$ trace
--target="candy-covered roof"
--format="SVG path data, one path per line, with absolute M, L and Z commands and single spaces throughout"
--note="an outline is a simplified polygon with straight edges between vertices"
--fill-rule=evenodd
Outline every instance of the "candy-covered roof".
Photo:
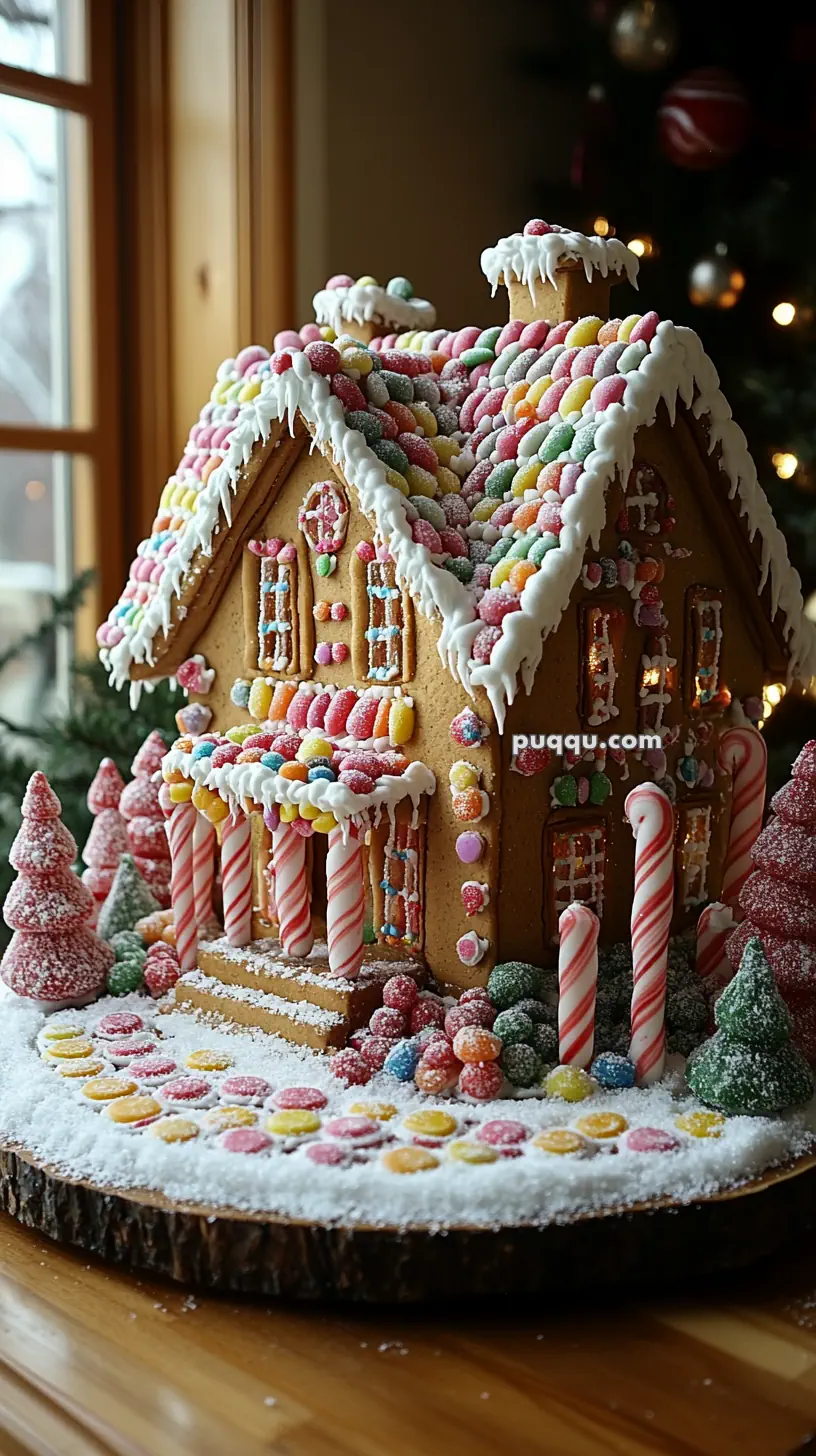
M 324 289 L 315 294 L 312 303 L 318 325 L 328 325 L 337 333 L 341 333 L 344 323 L 368 324 L 374 322 L 388 330 L 428 329 L 433 327 L 436 320 L 436 309 L 426 300 L 416 297 L 410 281 L 400 276 L 392 278 L 384 288 L 372 277 L 367 275 L 354 280 L 350 275 L 338 274 L 329 279 Z
M 123 596 L 99 631 L 100 647 L 115 682 L 126 680 L 133 662 L 159 665 L 174 601 L 230 519 L 230 509 L 244 466 L 280 423 L 292 430 L 299 412 L 320 447 L 345 474 L 422 612 L 440 617 L 439 655 L 467 688 L 484 687 L 500 722 L 521 681 L 530 690 L 547 635 L 558 626 L 590 546 L 597 546 L 606 515 L 606 489 L 616 476 L 626 480 L 633 463 L 637 431 L 654 420 L 662 401 L 673 419 L 678 402 L 706 424 L 708 442 L 750 538 L 761 541 L 758 592 L 768 586 L 771 617 L 779 615 L 792 677 L 807 681 L 816 674 L 816 632 L 804 615 L 800 585 L 744 441 L 719 388 L 718 377 L 695 332 L 647 314 L 605 321 L 595 316 L 558 324 L 510 322 L 502 328 L 419 331 L 372 340 L 368 346 L 315 324 L 277 337 L 275 354 L 256 345 L 223 364 L 179 466 L 165 487 L 151 537 L 140 545 Z M 555 256 L 581 257 L 589 269 L 618 268 L 612 244 L 574 234 L 532 233 L 541 271 L 549 278 Z

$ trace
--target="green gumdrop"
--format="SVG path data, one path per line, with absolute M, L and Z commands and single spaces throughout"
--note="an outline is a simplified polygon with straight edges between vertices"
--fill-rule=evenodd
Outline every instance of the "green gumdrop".
M 449 557 L 443 564 L 445 569 L 453 575 L 461 582 L 465 584 L 469 583 L 473 577 L 475 568 L 473 563 L 467 557 Z
M 448 523 L 444 511 L 438 501 L 426 496 L 414 495 L 408 497 L 410 503 L 421 518 L 432 524 L 437 531 L 445 529 Z
M 555 780 L 552 787 L 555 797 L 559 804 L 570 807 L 577 803 L 577 782 L 571 775 L 563 775 Z
M 539 449 L 538 457 L 544 464 L 554 462 L 560 454 L 570 449 L 574 439 L 575 431 L 572 425 L 564 421 L 552 429 L 544 443 Z
M 464 351 L 459 357 L 460 362 L 468 369 L 470 370 L 485 364 L 491 364 L 494 359 L 494 351 L 490 348 L 475 346 Z
M 538 539 L 537 535 L 530 534 L 526 534 L 512 540 L 511 548 L 507 554 L 506 559 L 521 560 L 527 559 L 529 553 L 534 543 Z
M 474 348 L 488 349 L 493 353 L 499 337 L 503 329 L 503 326 L 497 325 L 484 330 L 479 336 L 475 342 Z
M 498 564 L 509 552 L 513 543 L 512 538 L 508 537 L 502 537 L 492 546 L 487 558 L 487 564 L 492 566 Z
M 404 475 L 407 471 L 409 463 L 408 459 L 403 450 L 393 440 L 379 440 L 372 445 L 373 452 L 386 466 L 395 470 Z M 397 375 L 396 379 L 406 377 Z
M 554 1014 L 554 1009 L 538 999 L 526 998 L 516 1004 L 514 1010 L 522 1012 L 531 1019 L 534 1025 L 551 1021 Z
M 361 433 L 370 446 L 382 438 L 383 431 L 380 422 L 372 415 L 362 410 L 354 410 L 346 412 L 345 419 L 348 427 Z
M 137 956 L 146 955 L 147 951 L 142 936 L 134 930 L 123 930 L 111 936 L 110 943 L 115 952 L 117 960 L 125 959 L 133 952 Z
M 485 483 L 485 494 L 492 499 L 502 499 L 510 487 L 518 469 L 516 462 L 508 460 L 496 465 Z
M 336 568 L 336 557 L 333 555 L 322 553 L 316 558 L 316 569 L 319 576 L 324 577 L 330 576 Z
M 570 455 L 574 461 L 583 463 L 594 448 L 595 435 L 598 425 L 598 421 L 594 420 L 588 424 L 577 429 L 570 451 Z
M 404 276 L 396 276 L 390 280 L 386 286 L 387 293 L 409 301 L 414 297 L 414 288 L 410 281 Z
M 590 777 L 589 802 L 594 805 L 602 805 L 612 791 L 611 781 L 605 773 L 595 772 Z
M 526 558 L 539 567 L 547 553 L 558 547 L 558 538 L 554 533 L 545 532 L 533 542 Z
M 492 1029 L 495 1035 L 500 1038 L 505 1047 L 522 1043 L 532 1043 L 534 1026 L 530 1017 L 515 1005 L 509 1009 L 501 1012 L 496 1018 Z
M 507 1009 L 523 999 L 536 997 L 540 994 L 542 975 L 540 969 L 528 963 L 512 961 L 497 966 L 491 973 L 488 980 L 488 993 L 492 1001 L 500 1010 Z
M 555 1062 L 558 1058 L 558 1035 L 555 1025 L 549 1023 L 541 1022 L 534 1027 L 533 1038 L 533 1046 L 543 1062 Z
M 413 385 L 409 376 L 389 370 L 381 370 L 380 377 L 387 387 L 390 399 L 409 405 L 413 400 L 414 394 Z
M 510 366 L 522 351 L 521 345 L 518 341 L 514 341 L 506 346 L 502 353 L 498 356 L 492 369 L 490 377 L 507 374 L 506 373 Z
M 143 968 L 141 964 L 134 961 L 117 961 L 110 970 L 107 977 L 107 988 L 110 995 L 121 996 L 140 989 L 143 984 Z
M 535 1085 L 542 1073 L 541 1058 L 531 1046 L 519 1043 L 506 1046 L 502 1054 L 500 1064 L 509 1082 L 516 1087 L 527 1088 Z

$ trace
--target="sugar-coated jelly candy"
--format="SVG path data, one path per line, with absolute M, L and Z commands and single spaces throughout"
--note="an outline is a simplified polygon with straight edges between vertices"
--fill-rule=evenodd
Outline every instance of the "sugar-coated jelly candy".
M 486 1144 L 463 1138 L 452 1141 L 446 1146 L 446 1156 L 453 1161 L 469 1164 L 489 1164 L 497 1161 L 499 1156 L 495 1148 Z
M 660 1153 L 674 1151 L 680 1147 L 680 1142 L 674 1135 L 663 1129 L 646 1126 L 630 1130 L 626 1135 L 624 1141 L 624 1146 L 631 1151 L 642 1153 Z
M 424 1148 L 412 1146 L 405 1146 L 391 1149 L 382 1154 L 381 1163 L 390 1172 L 397 1174 L 412 1174 L 437 1168 L 440 1160 L 431 1152 Z
M 424 1108 L 407 1114 L 402 1120 L 399 1130 L 402 1134 L 414 1139 L 424 1139 L 441 1140 L 451 1137 L 457 1132 L 459 1124 L 457 1118 L 444 1109 Z
M 591 1096 L 594 1090 L 594 1084 L 587 1072 L 576 1066 L 561 1065 L 552 1069 L 546 1078 L 544 1086 L 548 1096 L 557 1097 L 569 1102 L 578 1102 Z
M 282 1111 L 293 1110 L 301 1110 L 313 1112 L 319 1111 L 327 1105 L 327 1096 L 321 1089 L 309 1086 L 293 1086 L 278 1090 L 271 1099 L 275 1108 Z
M 101 1104 L 119 1098 L 135 1095 L 138 1091 L 138 1084 L 129 1077 L 111 1077 L 97 1077 L 86 1083 L 81 1092 L 91 1102 Z
M 339 1144 L 322 1142 L 311 1142 L 305 1146 L 305 1156 L 313 1163 L 320 1166 L 344 1166 L 350 1159 L 349 1152 Z
M 242 1105 L 215 1106 L 203 1115 L 201 1125 L 206 1131 L 219 1134 L 236 1127 L 251 1127 L 256 1125 L 258 1120 L 258 1114 L 249 1107 Z
M 150 1126 L 149 1133 L 159 1138 L 166 1143 L 171 1144 L 185 1142 L 195 1139 L 199 1134 L 199 1128 L 197 1123 L 191 1119 L 178 1116 L 172 1116 L 159 1119 Z
M 613 1111 L 601 1111 L 587 1114 L 577 1120 L 575 1124 L 576 1129 L 586 1136 L 594 1140 L 604 1140 L 614 1138 L 625 1132 L 629 1125 L 627 1119 L 622 1115 Z
M 264 1152 L 272 1146 L 272 1139 L 259 1129 L 255 1128 L 233 1128 L 222 1135 L 221 1146 L 226 1150 L 233 1153 L 256 1154 Z
M 313 1136 L 321 1128 L 321 1119 L 315 1112 L 304 1109 L 291 1109 L 273 1112 L 265 1121 L 265 1130 L 273 1137 L 288 1140 Z
M 105 1106 L 104 1115 L 116 1124 L 129 1127 L 139 1127 L 146 1126 L 160 1116 L 162 1109 L 161 1104 L 153 1097 L 142 1093 L 116 1099 Z
M 578 1154 L 587 1152 L 589 1148 L 587 1140 L 578 1133 L 570 1129 L 553 1128 L 540 1131 L 532 1138 L 532 1146 L 546 1153 L 558 1155 Z
M 349 1115 L 362 1117 L 381 1122 L 389 1122 L 396 1114 L 398 1109 L 394 1104 L 380 1101 L 368 1102 L 356 1101 L 347 1108 Z
M 696 1138 L 716 1138 L 720 1136 L 726 1120 L 722 1114 L 712 1111 L 697 1110 L 688 1112 L 675 1117 L 675 1125 L 682 1131 Z

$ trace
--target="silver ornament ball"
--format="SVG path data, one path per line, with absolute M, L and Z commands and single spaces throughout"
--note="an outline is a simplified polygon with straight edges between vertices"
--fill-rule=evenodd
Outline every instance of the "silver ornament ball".
M 658 70 L 667 64 L 677 48 L 678 30 L 674 10 L 667 0 L 628 0 L 613 21 L 610 34 L 610 43 L 613 54 L 627 68 L 646 72 Z
M 731 308 L 737 303 L 745 284 L 744 276 L 729 257 L 726 245 L 719 243 L 712 254 L 703 255 L 691 268 L 688 280 L 688 291 L 691 302 L 697 307 Z

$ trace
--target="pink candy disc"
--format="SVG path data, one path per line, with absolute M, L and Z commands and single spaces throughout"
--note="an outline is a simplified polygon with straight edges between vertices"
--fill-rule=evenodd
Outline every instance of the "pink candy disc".
M 231 1103 L 245 1104 L 252 1102 L 262 1102 L 272 1091 L 270 1084 L 260 1077 L 249 1075 L 235 1075 L 225 1079 L 221 1084 L 220 1091 L 222 1098 Z
M 134 1013 L 124 1012 L 110 1013 L 102 1017 L 95 1028 L 95 1035 L 107 1039 L 113 1039 L 129 1035 L 135 1032 L 144 1030 L 144 1021 Z
M 122 1065 L 135 1058 L 146 1057 L 157 1050 L 155 1041 L 145 1038 L 132 1038 L 128 1040 L 111 1042 L 106 1053 L 115 1065 Z
M 252 1128 L 236 1128 L 228 1131 L 222 1136 L 221 1143 L 224 1149 L 230 1152 L 252 1154 L 260 1153 L 272 1146 L 272 1139 L 260 1130 Z
M 170 1058 L 157 1055 L 136 1057 L 131 1063 L 129 1070 L 135 1078 L 146 1085 L 153 1085 L 169 1080 L 178 1070 L 177 1063 Z
M 680 1147 L 680 1141 L 671 1133 L 662 1129 L 647 1126 L 633 1129 L 628 1132 L 624 1140 L 624 1146 L 634 1152 L 652 1153 L 671 1152 Z
M 339 1145 L 320 1142 L 308 1144 L 304 1153 L 313 1163 L 323 1166 L 340 1166 L 346 1163 L 348 1159 L 345 1149 Z
M 193 1076 L 183 1076 L 165 1085 L 162 1089 L 161 1096 L 166 1102 L 194 1107 L 206 1105 L 214 1095 L 210 1084 L 206 1079 Z
M 477 1131 L 475 1135 L 477 1140 L 500 1150 L 514 1148 L 528 1139 L 530 1130 L 523 1124 L 517 1121 L 509 1119 L 494 1119 L 483 1124 Z
M 380 1141 L 382 1137 L 382 1129 L 378 1121 L 362 1116 L 347 1115 L 333 1119 L 325 1124 L 323 1130 L 325 1135 L 347 1145 L 366 1146 Z
M 274 1106 L 280 1110 L 304 1110 L 319 1111 L 327 1105 L 327 1096 L 319 1089 L 307 1086 L 285 1088 L 276 1093 L 272 1100 Z M 226 1092 L 226 1083 L 222 1089 Z

